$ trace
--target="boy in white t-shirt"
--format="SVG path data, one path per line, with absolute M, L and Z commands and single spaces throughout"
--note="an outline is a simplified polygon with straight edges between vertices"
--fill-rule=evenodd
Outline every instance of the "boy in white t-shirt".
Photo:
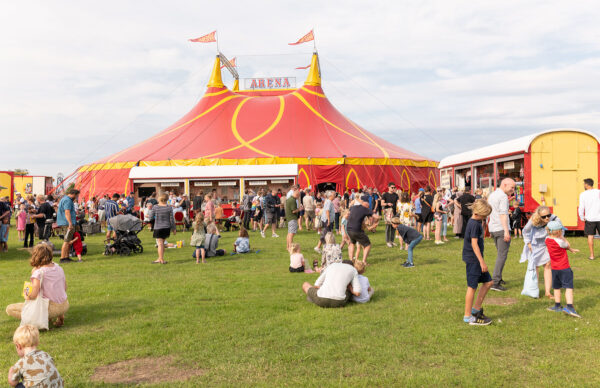
M 371 287 L 368 278 L 362 275 L 366 269 L 365 263 L 357 260 L 354 264 L 354 266 L 358 273 L 358 279 L 361 286 L 361 292 L 359 296 L 353 295 L 352 296 L 353 301 L 357 303 L 366 303 L 370 301 L 373 295 L 374 291 Z

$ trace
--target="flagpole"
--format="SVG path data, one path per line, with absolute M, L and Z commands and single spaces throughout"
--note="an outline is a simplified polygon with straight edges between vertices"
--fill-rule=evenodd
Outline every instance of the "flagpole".
M 217 54 L 219 54 L 220 53 L 218 39 L 218 30 L 216 30 L 216 37 L 215 41 L 216 39 L 217 49 Z
M 317 52 L 316 43 L 316 38 L 314 32 L 314 26 L 312 30 L 313 32 L 313 42 L 314 52 Z

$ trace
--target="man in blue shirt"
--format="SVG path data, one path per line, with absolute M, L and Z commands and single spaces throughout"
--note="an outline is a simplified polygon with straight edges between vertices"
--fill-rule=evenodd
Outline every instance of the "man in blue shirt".
M 74 203 L 74 201 L 77 197 L 80 191 L 75 189 L 70 189 L 67 194 L 60 200 L 57 212 L 57 225 L 61 228 L 64 235 L 64 239 L 61 251 L 61 257 L 60 262 L 63 263 L 72 261 L 69 257 L 70 244 L 69 243 L 73 238 L 76 231 L 76 213 Z
M 110 218 L 115 217 L 119 212 L 117 201 L 119 200 L 120 196 L 118 193 L 114 193 L 111 199 L 107 200 L 105 204 L 105 214 L 106 222 L 107 226 L 106 239 L 109 240 L 112 232 L 113 238 L 116 238 L 116 233 L 112 227 L 109 222 Z
M 125 200 L 127 204 L 126 209 L 126 213 L 128 214 L 132 213 L 134 205 L 135 200 L 134 199 L 134 193 L 132 192 L 130 192 L 129 196 L 126 197 Z

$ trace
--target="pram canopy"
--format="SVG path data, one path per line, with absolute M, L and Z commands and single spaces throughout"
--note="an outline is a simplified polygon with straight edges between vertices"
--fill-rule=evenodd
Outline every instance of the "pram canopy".
M 139 218 L 129 214 L 125 215 L 118 215 L 109 219 L 108 222 L 113 229 L 117 231 L 123 231 L 121 232 L 130 231 L 137 232 L 141 231 L 142 227 L 142 222 Z

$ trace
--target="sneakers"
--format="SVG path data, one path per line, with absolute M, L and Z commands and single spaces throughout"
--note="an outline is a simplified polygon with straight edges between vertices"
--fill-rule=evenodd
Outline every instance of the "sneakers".
M 562 305 L 558 306 L 555 306 L 555 305 L 547 308 L 548 311 L 557 312 L 563 312 L 563 308 L 564 309 Z
M 444 242 L 442 241 L 435 241 L 435 244 L 438 245 L 444 244 Z
M 260 234 L 261 232 L 261 237 L 264 238 L 265 238 L 265 234 L 264 231 L 261 230 Z
M 563 308 L 563 312 L 568 315 L 579 318 L 581 318 L 581 316 L 573 309 L 575 308 L 569 307 L 568 306 Z
M 272 236 L 272 238 L 277 238 L 280 236 L 275 233 L 273 233 Z
M 414 264 L 413 263 L 409 263 L 407 262 L 402 265 L 406 268 L 410 268 L 414 267 Z
M 504 286 L 505 284 L 506 286 L 506 283 L 502 278 L 499 283 L 499 284 Z
M 469 319 L 469 325 L 478 325 L 483 326 L 488 325 L 492 323 L 492 320 L 483 314 L 483 309 L 474 315 Z
M 321 254 L 321 250 L 317 247 L 314 247 L 314 251 L 319 254 Z
M 388 248 L 392 248 L 393 247 L 392 243 L 388 242 L 386 244 Z
M 500 284 L 493 284 L 491 288 L 491 289 L 495 291 L 499 291 L 503 292 L 508 290 L 503 286 Z
M 67 263 L 75 261 L 69 258 L 61 258 L 60 261 L 60 263 Z

